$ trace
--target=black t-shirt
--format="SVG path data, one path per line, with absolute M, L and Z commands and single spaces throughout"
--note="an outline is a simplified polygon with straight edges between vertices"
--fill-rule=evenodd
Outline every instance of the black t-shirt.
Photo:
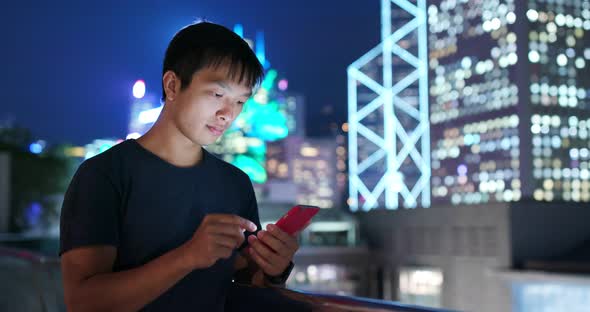
M 203 149 L 203 160 L 196 166 L 185 168 L 173 166 L 144 148 L 134 140 L 127 140 L 84 162 L 77 171 L 66 193 L 61 214 L 60 254 L 77 247 L 95 245 L 112 245 L 118 249 L 113 271 L 121 271 L 140 266 L 179 246 L 190 239 L 206 214 L 213 213 L 237 214 L 253 222 L 260 228 L 257 205 L 252 185 L 247 175 L 237 168 L 215 157 Z M 230 259 L 222 259 L 207 269 L 194 270 L 163 294 L 145 307 L 146 311 L 222 311 L 233 273 L 234 253 Z

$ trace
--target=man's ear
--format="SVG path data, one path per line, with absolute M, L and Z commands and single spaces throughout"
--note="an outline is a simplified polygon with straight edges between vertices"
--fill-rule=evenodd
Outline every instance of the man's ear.
M 169 70 L 162 76 L 164 90 L 166 95 L 165 101 L 173 102 L 177 96 L 180 91 L 181 83 L 180 79 L 173 71 Z

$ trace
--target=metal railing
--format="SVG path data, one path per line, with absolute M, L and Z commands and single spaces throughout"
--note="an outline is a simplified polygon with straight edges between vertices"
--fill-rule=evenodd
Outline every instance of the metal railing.
M 59 258 L 40 255 L 32 252 L 19 249 L 0 247 L 0 311 L 41 311 L 45 312 L 66 311 L 63 295 Z M 244 306 L 250 311 L 254 309 L 260 311 L 279 311 L 283 312 L 292 311 L 367 311 L 441 312 L 446 310 L 406 305 L 387 301 L 356 297 L 330 295 L 299 291 L 283 288 L 262 288 L 234 283 L 228 295 L 226 303 L 226 311 L 243 311 Z
M 66 311 L 63 296 L 63 291 L 61 279 L 59 259 L 54 257 L 47 257 L 32 252 L 19 249 L 0 247 L 0 311 L 41 311 L 45 312 Z

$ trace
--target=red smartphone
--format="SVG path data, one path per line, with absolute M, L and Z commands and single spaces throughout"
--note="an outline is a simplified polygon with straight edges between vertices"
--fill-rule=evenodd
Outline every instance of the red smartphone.
M 293 207 L 274 224 L 280 228 L 280 229 L 290 235 L 292 235 L 304 229 L 321 208 L 315 206 L 299 205 Z M 248 240 L 238 249 L 240 250 L 244 248 L 248 245 Z M 264 243 L 264 242 L 260 241 L 263 244 L 269 248 L 273 249 Z
M 288 234 L 292 235 L 304 229 L 315 215 L 316 215 L 320 208 L 315 206 L 299 205 L 293 207 L 282 217 L 275 224 L 282 230 Z

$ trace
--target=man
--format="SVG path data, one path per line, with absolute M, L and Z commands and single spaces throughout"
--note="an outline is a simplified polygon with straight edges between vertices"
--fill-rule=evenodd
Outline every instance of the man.
M 66 304 L 69 311 L 221 311 L 234 273 L 248 268 L 253 269 L 247 279 L 258 285 L 282 284 L 292 267 L 291 259 L 298 248 L 297 239 L 270 225 L 245 239 L 245 232 L 256 232 L 260 227 L 256 200 L 249 177 L 238 169 L 209 154 L 202 146 L 215 142 L 232 123 L 262 78 L 263 70 L 254 53 L 243 39 L 222 26 L 203 22 L 186 27 L 176 34 L 168 46 L 164 61 L 162 82 L 164 106 L 161 115 L 150 130 L 138 140 L 128 140 L 83 163 L 75 175 L 65 196 L 61 219 L 61 244 L 60 251 Z

